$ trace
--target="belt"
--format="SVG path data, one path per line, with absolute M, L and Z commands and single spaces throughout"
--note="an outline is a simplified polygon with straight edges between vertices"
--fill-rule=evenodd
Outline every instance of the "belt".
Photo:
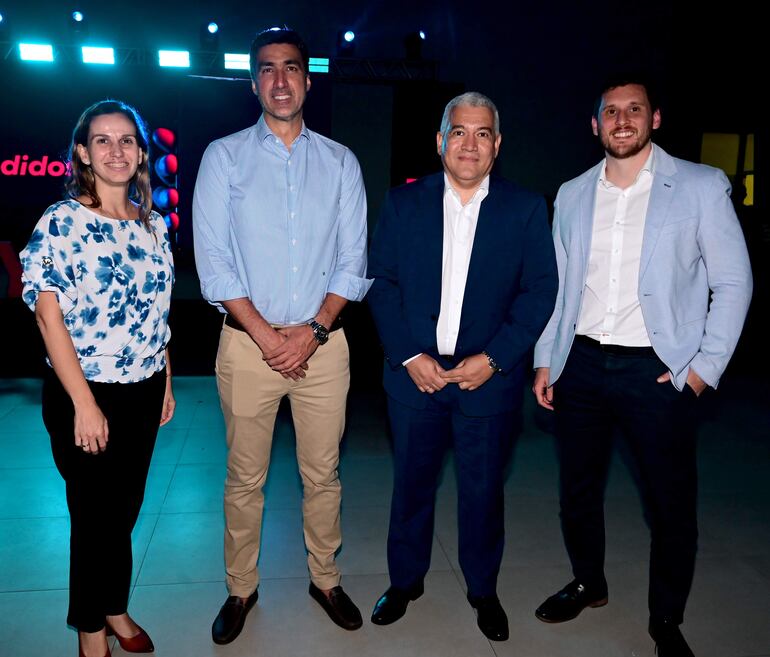
M 224 324 L 231 328 L 241 331 L 246 332 L 246 330 L 231 314 L 226 314 Z M 330 333 L 342 328 L 342 320 L 339 316 L 334 322 L 329 330 Z
M 594 349 L 600 350 L 604 353 L 615 355 L 655 356 L 655 352 L 652 347 L 632 346 L 627 346 L 611 344 L 603 344 L 585 335 L 575 334 L 575 342 L 588 346 Z

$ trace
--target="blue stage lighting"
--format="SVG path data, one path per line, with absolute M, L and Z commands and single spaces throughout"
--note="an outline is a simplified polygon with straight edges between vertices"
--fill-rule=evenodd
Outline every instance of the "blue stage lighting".
M 190 55 L 189 51 L 158 50 L 159 62 L 160 67 L 190 67 Z
M 19 43 L 19 52 L 21 60 L 30 61 L 39 61 L 54 62 L 53 46 L 49 44 L 39 44 Z
M 83 21 L 85 17 L 83 13 L 77 10 L 72 12 L 71 16 L 73 21 L 79 23 Z
M 309 72 L 324 73 L 329 73 L 329 58 L 319 58 L 309 57 Z
M 353 42 L 355 38 L 355 33 L 351 30 L 349 30 L 344 33 L 344 40 L 349 43 Z
M 218 24 L 215 22 L 211 22 L 207 24 L 207 29 L 210 34 L 215 34 L 218 32 L 219 28 Z
M 246 53 L 224 53 L 224 69 L 246 70 L 250 70 L 249 55 Z
M 425 40 L 426 39 L 426 35 L 425 31 L 421 30 L 419 32 L 419 36 L 421 40 Z
M 91 64 L 101 64 L 114 65 L 115 63 L 114 49 L 109 47 L 95 47 L 83 46 L 81 49 L 83 62 Z

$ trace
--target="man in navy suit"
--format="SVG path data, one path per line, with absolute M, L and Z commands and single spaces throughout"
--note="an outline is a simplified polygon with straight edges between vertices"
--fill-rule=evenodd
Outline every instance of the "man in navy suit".
M 515 415 L 519 409 L 528 353 L 552 313 L 558 282 L 544 199 L 490 174 L 500 146 L 499 117 L 493 102 L 479 93 L 466 93 L 452 100 L 445 109 L 436 145 L 445 171 L 392 190 L 387 197 L 371 247 L 369 275 L 375 280 L 367 298 L 385 351 L 384 382 L 394 443 L 394 486 L 388 542 L 388 561 L 391 586 L 373 608 L 372 622 L 385 625 L 404 615 L 408 602 L 420 596 L 430 563 L 436 488 L 446 445 L 454 444 L 458 489 L 459 562 L 466 580 L 468 600 L 477 613 L 478 626 L 490 640 L 508 639 L 508 621 L 495 592 L 504 543 L 503 471 L 512 440 Z
M 561 525 L 575 580 L 538 607 L 536 617 L 546 622 L 563 622 L 576 617 L 584 608 L 606 605 L 608 591 L 604 571 L 604 492 L 614 429 L 621 429 L 628 440 L 642 486 L 645 516 L 651 528 L 649 603 L 651 634 L 660 657 L 689 657 L 693 654 L 679 630 L 692 580 L 697 546 L 695 410 L 705 389 L 716 388 L 737 343 L 751 297 L 752 279 L 745 242 L 730 199 L 730 185 L 723 171 L 671 157 L 650 140 L 662 119 L 649 85 L 634 77 L 608 81 L 596 106 L 591 126 L 605 149 L 605 158 L 590 170 L 563 185 L 557 196 L 553 232 L 560 278 L 559 294 L 553 316 L 535 348 L 536 373 L 533 391 L 540 405 L 554 411 L 561 466 Z

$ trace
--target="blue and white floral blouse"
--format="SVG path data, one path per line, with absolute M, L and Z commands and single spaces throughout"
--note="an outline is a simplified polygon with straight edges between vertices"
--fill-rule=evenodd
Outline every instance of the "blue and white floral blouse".
M 86 379 L 91 381 L 128 383 L 143 380 L 165 367 L 165 349 L 170 337 L 168 318 L 174 272 L 170 245 L 164 219 L 154 211 L 150 218 L 151 232 L 138 220 L 115 220 L 102 217 L 74 200 L 65 200 L 50 206 L 39 221 L 26 247 L 20 254 L 23 271 L 24 301 L 34 311 L 39 292 L 51 291 L 56 294 Z

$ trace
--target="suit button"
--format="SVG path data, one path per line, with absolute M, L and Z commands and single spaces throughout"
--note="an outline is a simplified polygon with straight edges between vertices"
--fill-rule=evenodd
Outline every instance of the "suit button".
M 432 315 L 431 313 L 430 318 L 432 321 L 437 321 L 437 315 L 433 314 Z

